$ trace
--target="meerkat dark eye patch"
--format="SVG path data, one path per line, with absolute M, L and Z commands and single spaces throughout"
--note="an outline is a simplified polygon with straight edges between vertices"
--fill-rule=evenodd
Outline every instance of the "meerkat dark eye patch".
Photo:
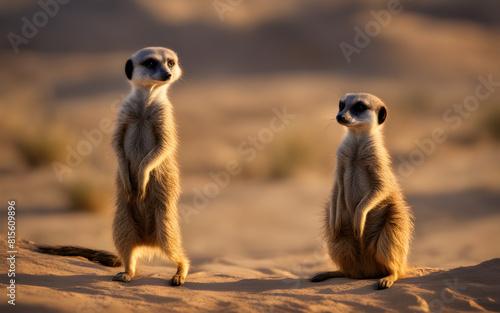
M 385 120 L 387 116 L 387 111 L 385 107 L 381 107 L 378 113 L 378 123 L 379 125 L 383 123 Z
M 339 104 L 339 111 L 342 111 L 345 107 L 345 103 L 342 101 L 340 101 Z
M 356 112 L 361 112 L 365 111 L 368 107 L 362 102 L 359 101 L 357 102 L 353 105 L 352 110 L 354 110 Z
M 143 62 L 142 63 L 143 66 L 149 69 L 151 69 L 155 68 L 158 64 L 159 62 L 157 60 L 150 58 L 148 59 Z
M 129 80 L 132 78 L 133 71 L 134 69 L 133 63 L 130 59 L 126 61 L 125 71 L 126 75 Z

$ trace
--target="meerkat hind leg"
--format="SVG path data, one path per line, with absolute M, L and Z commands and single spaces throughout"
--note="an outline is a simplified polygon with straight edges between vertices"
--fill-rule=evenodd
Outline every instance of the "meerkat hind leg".
M 127 283 L 131 281 L 132 276 L 126 272 L 120 272 L 114 276 L 112 280 L 115 281 L 123 282 Z
M 378 239 L 376 248 L 375 253 L 375 258 L 377 262 L 385 267 L 388 275 L 380 279 L 377 284 L 377 289 L 385 289 L 390 288 L 399 277 L 401 273 L 401 266 L 396 260 L 401 257 L 393 252 L 398 250 L 393 244 L 397 240 L 387 227 L 382 230 Z
M 175 286 L 179 286 L 183 284 L 185 281 L 185 277 L 187 276 L 188 268 L 187 261 L 183 260 L 176 263 L 177 267 L 177 271 L 175 275 L 172 277 L 171 281 L 171 285 Z
M 319 282 L 332 278 L 346 277 L 345 276 L 342 272 L 338 271 L 330 271 L 328 272 L 323 272 L 319 273 L 312 278 L 311 277 L 311 282 Z
M 177 267 L 177 271 L 175 275 L 171 278 L 171 285 L 175 286 L 179 286 L 183 284 L 187 275 L 189 268 L 189 262 L 185 256 L 181 248 L 176 248 L 181 246 L 180 243 L 180 238 L 176 238 L 179 240 L 179 244 L 175 245 L 170 242 L 170 244 L 166 244 L 167 240 L 161 240 L 162 244 L 161 246 L 163 251 Z M 174 239 L 173 237 L 169 239 Z
M 131 278 L 135 275 L 136 260 L 136 256 L 132 248 L 131 250 L 124 253 L 120 253 L 120 255 L 124 264 L 125 270 L 125 272 L 121 272 L 115 275 L 112 280 L 114 281 L 125 282 L 125 283 L 130 282 Z

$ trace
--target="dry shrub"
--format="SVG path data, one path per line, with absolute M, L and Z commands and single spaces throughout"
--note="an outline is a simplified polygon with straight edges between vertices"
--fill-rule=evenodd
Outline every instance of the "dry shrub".
M 31 128 L 13 135 L 13 143 L 23 157 L 28 166 L 33 167 L 37 167 L 50 164 L 54 161 L 63 159 L 65 156 L 65 147 L 69 141 L 63 131 L 58 127 L 53 127 L 46 129 L 40 127 L 36 128 Z
M 283 133 L 284 136 L 274 145 L 270 147 L 269 156 L 270 170 L 269 177 L 272 179 L 283 179 L 292 176 L 301 169 L 310 165 L 315 149 L 313 144 L 310 139 L 299 133 L 295 132 Z
M 497 108 L 491 112 L 485 117 L 485 125 L 484 123 L 487 132 L 490 137 L 496 141 L 500 141 L 500 109 Z M 496 104 L 495 103 L 496 107 L 500 105 Z
M 318 146 L 312 141 L 311 137 L 295 129 L 287 129 L 281 133 L 275 134 L 274 140 L 270 143 L 261 151 L 257 151 L 257 158 L 248 162 L 245 160 L 240 161 L 244 170 L 239 176 L 246 178 L 257 179 L 270 179 L 274 180 L 285 179 L 293 176 L 301 171 L 313 166 L 313 161 L 318 153 Z
M 94 213 L 105 213 L 112 205 L 113 198 L 112 179 L 100 177 L 97 175 L 79 175 L 68 180 L 61 186 L 69 199 L 72 210 Z

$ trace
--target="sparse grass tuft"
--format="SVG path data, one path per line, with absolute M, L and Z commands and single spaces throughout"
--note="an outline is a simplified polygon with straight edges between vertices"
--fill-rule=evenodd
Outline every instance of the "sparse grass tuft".
M 331 136 L 317 131 L 294 126 L 294 127 L 277 134 L 273 141 L 268 144 L 265 148 L 257 152 L 257 157 L 253 160 L 249 162 L 243 159 L 239 162 L 242 166 L 243 170 L 240 177 L 252 179 L 271 180 L 280 180 L 292 177 L 301 177 L 311 173 L 315 173 L 326 164 L 330 164 L 331 154 L 330 146 L 322 144 L 318 141 L 318 137 L 327 142 L 331 142 Z
M 45 130 L 35 129 L 33 131 L 20 133 L 15 135 L 13 140 L 14 144 L 24 158 L 27 165 L 33 168 L 49 164 L 56 160 L 64 158 L 65 152 L 65 146 L 67 142 L 66 138 L 62 131 L 54 129 Z
M 430 101 L 430 97 L 425 93 L 421 91 L 413 90 L 415 91 L 410 91 L 406 92 L 398 99 L 394 101 L 392 108 L 398 108 L 403 112 L 409 114 L 421 114 L 419 115 L 428 114 L 431 108 Z
M 270 168 L 269 177 L 272 179 L 283 179 L 291 176 L 303 167 L 310 163 L 314 148 L 313 144 L 306 137 L 299 133 L 290 132 L 284 134 L 283 138 L 276 140 L 276 144 L 270 147 L 269 158 Z
M 500 109 L 499 111 L 498 109 L 490 113 L 486 118 L 485 126 L 488 133 L 494 140 L 499 141 L 500 141 Z
M 107 181 L 107 180 L 94 177 L 81 176 L 71 180 L 63 185 L 63 189 L 70 201 L 72 210 L 94 213 L 100 213 L 110 206 L 112 199 L 112 191 L 111 189 L 112 183 Z

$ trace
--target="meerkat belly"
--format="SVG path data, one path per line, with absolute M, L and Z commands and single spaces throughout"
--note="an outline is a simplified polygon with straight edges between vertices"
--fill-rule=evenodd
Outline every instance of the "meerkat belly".
M 137 122 L 129 124 L 129 126 L 125 134 L 124 141 L 125 150 L 126 157 L 129 163 L 129 169 L 132 180 L 136 179 L 140 164 L 144 158 L 155 146 L 155 138 L 151 124 L 146 122 Z
M 370 190 L 370 183 L 368 175 L 365 168 L 357 164 L 353 164 L 352 166 L 347 167 L 344 177 L 345 194 L 346 204 L 350 212 L 353 213 L 359 203 L 363 198 Z

